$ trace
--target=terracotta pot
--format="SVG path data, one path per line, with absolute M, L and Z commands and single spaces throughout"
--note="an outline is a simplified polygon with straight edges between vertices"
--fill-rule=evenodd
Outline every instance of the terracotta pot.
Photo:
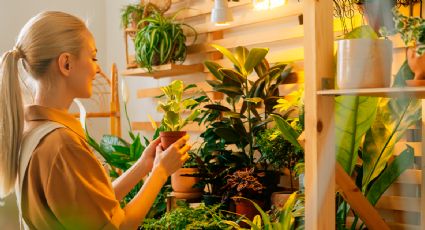
M 344 39 L 338 41 L 337 64 L 337 80 L 336 84 L 338 88 L 343 89 L 370 88 L 374 88 L 389 87 L 391 83 L 392 51 L 392 42 L 387 39 Z
M 181 168 L 171 175 L 171 183 L 174 194 L 176 198 L 186 199 L 190 196 L 190 199 L 198 198 L 202 196 L 202 188 L 193 188 L 194 185 L 200 181 L 199 177 L 186 176 L 182 176 L 182 175 L 187 174 L 192 174 L 197 173 L 200 171 L 196 168 Z
M 291 194 L 291 192 L 283 191 L 285 192 L 274 192 L 271 196 L 271 204 L 277 208 L 283 208 L 286 202 Z
M 253 204 L 249 201 L 244 199 L 234 199 L 235 204 L 236 206 L 236 210 L 235 212 L 241 215 L 243 215 L 251 220 L 257 215 L 260 214 Z M 253 201 L 262 208 L 264 207 L 264 201 L 250 199 Z
M 179 139 L 185 135 L 186 135 L 186 131 L 169 131 L 165 132 L 160 132 L 161 143 L 163 150 L 167 149 L 167 148 Z
M 415 75 L 414 78 L 414 80 L 425 80 L 425 55 L 417 56 L 416 52 L 415 51 L 416 47 L 409 47 L 407 50 L 407 58 L 408 64 L 410 68 Z

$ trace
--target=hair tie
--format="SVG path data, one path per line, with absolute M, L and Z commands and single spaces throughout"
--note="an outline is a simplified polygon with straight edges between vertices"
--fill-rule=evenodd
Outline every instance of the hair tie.
M 17 54 L 18 59 L 23 58 L 25 58 L 25 56 L 22 50 L 17 46 L 15 46 L 12 51 L 16 56 Z

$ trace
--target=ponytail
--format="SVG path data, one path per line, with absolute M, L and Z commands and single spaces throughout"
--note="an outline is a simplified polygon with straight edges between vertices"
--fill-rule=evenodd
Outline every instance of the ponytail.
M 0 74 L 1 79 L 0 86 L 0 170 L 0 198 L 3 198 L 12 192 L 14 188 L 18 172 L 19 160 L 19 153 L 24 124 L 23 111 L 23 105 L 19 79 L 18 72 L 18 62 L 22 55 L 18 48 L 5 53 L 1 59 Z

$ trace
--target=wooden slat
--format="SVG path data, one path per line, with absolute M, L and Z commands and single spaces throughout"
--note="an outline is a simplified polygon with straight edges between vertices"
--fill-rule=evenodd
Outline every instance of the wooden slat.
M 359 189 L 352 180 L 339 163 L 336 163 L 336 182 L 338 186 L 342 189 L 342 194 L 344 198 L 353 210 L 359 215 L 361 219 L 366 225 L 369 229 L 376 230 L 380 230 L 389 229 L 379 214 L 376 210 L 363 195 Z
M 170 16 L 174 14 L 178 11 L 181 11 L 181 12 L 178 13 L 176 18 L 177 20 L 182 19 L 186 20 L 195 17 L 201 16 L 207 14 L 209 14 L 214 5 L 214 1 L 205 1 L 204 0 L 202 4 L 197 4 L 197 2 L 191 2 L 197 5 L 192 5 L 188 6 L 191 7 L 184 10 L 182 12 L 181 10 L 186 7 L 187 2 L 179 1 L 181 2 L 177 2 L 177 4 L 173 4 L 170 10 L 165 13 L 166 16 Z M 239 2 L 232 2 L 234 1 L 229 2 L 228 7 L 229 9 L 234 10 L 234 8 L 251 4 L 251 0 L 239 0 Z
M 378 209 L 378 211 L 381 215 L 387 224 L 392 223 L 401 223 L 409 225 L 417 226 L 418 227 L 420 223 L 420 214 L 416 212 L 411 212 L 395 210 L 390 210 Z
M 388 222 L 390 223 L 387 223 L 389 227 L 393 230 L 424 230 L 419 226 L 421 225 L 411 225 L 399 223 L 394 223 Z
M 421 183 L 421 194 L 422 200 L 421 198 L 419 202 L 419 203 L 422 208 L 421 213 L 421 229 L 425 229 L 425 209 L 424 211 L 425 205 L 425 199 L 422 195 L 425 194 L 425 176 L 423 175 L 425 171 L 425 157 L 421 157 L 421 169 L 422 175 L 421 173 L 422 178 Z M 421 152 L 424 153 L 425 151 L 425 100 L 421 100 L 422 110 L 422 114 L 421 118 L 422 126 L 421 137 L 422 135 L 421 146 Z
M 318 91 L 318 95 L 328 96 L 351 95 L 363 96 L 384 97 L 406 97 L 425 98 L 425 87 L 406 87 L 404 88 L 375 88 L 355 89 L 351 89 L 329 90 L 322 90 Z
M 154 129 L 151 122 L 132 122 L 131 127 L 132 125 L 132 130 L 145 131 L 154 131 Z M 190 123 L 183 128 L 184 131 L 193 132 L 201 132 L 205 131 L 206 128 L 204 126 L 200 126 L 196 123 Z M 161 125 L 160 124 L 159 122 L 155 122 L 157 123 L 157 126 Z
M 160 78 L 169 77 L 194 73 L 201 72 L 205 69 L 203 64 L 192 64 L 188 65 L 172 64 L 165 64 L 167 65 L 154 66 L 153 68 L 153 72 L 149 73 L 146 69 L 142 68 L 130 69 L 124 70 L 121 74 L 124 76 L 133 76 L 148 77 L 152 77 L 157 79 Z
M 416 212 L 420 212 L 421 210 L 421 199 L 419 198 L 408 197 L 390 196 L 382 196 L 378 202 L 377 201 L 376 207 L 381 209 L 396 210 L 407 211 Z
M 234 20 L 229 25 L 223 26 L 216 26 L 208 20 L 207 23 L 195 25 L 194 27 L 198 33 L 204 33 L 213 32 L 219 30 L 224 30 L 252 24 L 276 19 L 286 17 L 292 17 L 294 20 L 298 20 L 298 16 L 302 14 L 302 4 L 296 2 L 280 7 L 266 11 L 257 11 L 253 10 L 248 13 L 234 16 Z
M 408 169 L 402 174 L 400 176 L 395 182 L 395 183 L 410 184 L 421 184 L 422 178 L 422 172 L 421 170 L 413 169 Z

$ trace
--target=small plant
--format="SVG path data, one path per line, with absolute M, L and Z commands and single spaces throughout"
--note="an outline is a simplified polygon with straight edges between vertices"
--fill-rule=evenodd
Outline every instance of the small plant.
M 258 175 L 254 173 L 255 168 L 251 168 L 249 169 L 245 169 L 239 170 L 231 174 L 227 175 L 227 183 L 223 188 L 228 190 L 229 195 L 246 197 L 251 198 L 257 197 L 262 194 L 266 187 L 261 184 L 258 178 L 263 175 Z
M 132 24 L 132 27 L 137 28 L 139 21 L 141 21 L 143 17 L 144 13 L 144 6 L 140 4 L 132 4 L 125 6 L 121 11 L 121 25 L 123 28 L 127 28 L 129 24 Z
M 161 13 L 153 11 L 151 15 L 141 20 L 139 23 L 148 23 L 137 32 L 135 39 L 136 61 L 143 67 L 147 68 L 149 72 L 152 72 L 152 66 L 170 63 L 178 62 L 182 63 L 186 59 L 187 53 L 186 40 L 186 36 L 183 30 L 183 26 L 189 28 L 195 35 L 194 41 L 196 40 L 197 34 L 195 29 L 188 24 L 176 22 L 175 15 L 172 17 L 164 17 Z
M 236 218 L 232 215 L 224 215 L 219 209 L 221 205 L 217 205 L 208 207 L 202 204 L 198 207 L 194 208 L 188 207 L 188 205 L 184 203 L 179 203 L 180 206 L 173 210 L 167 213 L 158 220 L 154 219 L 146 219 L 143 224 L 143 229 L 150 230 L 169 230 L 167 229 L 184 230 L 182 229 L 188 230 L 203 229 L 207 230 L 224 229 L 232 229 L 229 227 L 223 221 L 229 220 L 233 220 Z
M 394 15 L 394 19 L 396 27 L 397 32 L 401 34 L 402 39 L 406 46 L 416 46 L 416 52 L 418 56 L 422 55 L 425 50 L 425 19 L 418 17 L 408 17 L 403 15 L 396 9 L 393 10 Z
M 200 113 L 200 110 L 195 108 L 204 100 L 205 100 L 205 96 L 201 96 L 196 98 L 183 98 L 183 93 L 188 89 L 196 87 L 196 85 L 189 85 L 184 87 L 183 81 L 179 80 L 174 80 L 171 84 L 165 87 L 160 87 L 164 94 L 159 97 L 165 96 L 165 101 L 160 101 L 157 109 L 165 114 L 161 122 L 161 131 L 179 131 L 186 125 L 190 122 L 196 119 Z M 192 110 L 191 114 L 185 118 L 182 117 L 182 113 L 186 110 Z

